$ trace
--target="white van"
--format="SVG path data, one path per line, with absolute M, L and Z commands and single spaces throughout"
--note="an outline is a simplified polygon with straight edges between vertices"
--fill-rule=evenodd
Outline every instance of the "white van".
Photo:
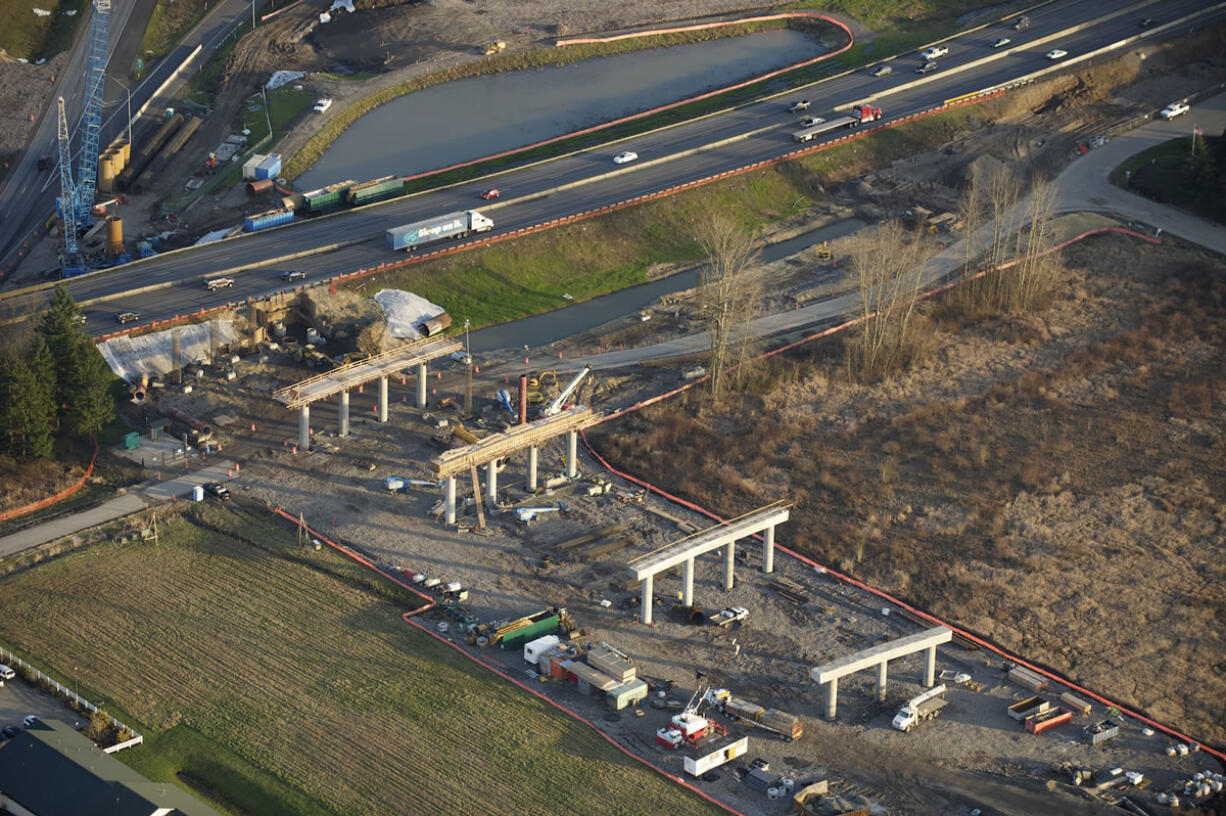
M 6 681 L 15 679 L 16 675 L 13 669 L 6 665 L 0 664 L 0 680 Z

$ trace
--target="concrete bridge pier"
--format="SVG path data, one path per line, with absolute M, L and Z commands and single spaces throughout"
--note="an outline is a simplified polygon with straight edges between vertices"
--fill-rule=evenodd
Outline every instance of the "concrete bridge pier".
M 763 535 L 762 565 L 762 571 L 768 574 L 773 573 L 774 549 L 774 538 L 775 526 L 773 525 L 766 528 Z
M 838 686 L 838 678 L 828 680 L 827 687 L 826 714 L 826 719 L 830 721 L 836 720 L 837 716 Z
M 887 670 L 888 662 L 883 660 L 878 667 L 878 672 L 876 688 L 877 696 L 878 701 L 883 702 L 886 700 Z
M 652 624 L 652 613 L 654 589 L 654 576 L 648 574 L 642 581 L 641 621 L 645 624 Z
M 684 607 L 688 608 L 693 606 L 694 574 L 694 559 L 691 557 L 684 562 L 683 569 L 683 595 L 682 602 Z
M 497 467 L 498 459 L 488 462 L 487 485 L 487 493 L 488 503 L 492 509 L 496 505 L 497 483 Z
M 339 395 L 338 420 L 338 435 L 345 438 L 349 433 L 349 423 L 350 395 L 348 390 L 342 390 Z
M 388 377 L 385 375 L 379 378 L 378 422 L 384 423 L 388 421 Z
M 425 408 L 427 403 L 427 363 L 420 363 L 417 368 L 416 399 L 417 408 Z
M 734 570 L 735 548 L 735 541 L 729 541 L 725 546 L 724 581 L 724 591 L 730 591 L 734 586 Z
M 300 451 L 305 452 L 310 449 L 310 403 L 302 405 L 299 409 L 299 428 L 298 447 Z
M 456 481 L 454 476 L 450 476 L 446 478 L 445 499 L 445 523 L 450 526 L 455 524 L 456 520 Z
M 571 430 L 568 434 L 568 447 L 567 474 L 569 478 L 573 479 L 577 478 L 578 473 L 577 456 L 577 431 Z
M 538 446 L 530 446 L 528 450 L 528 488 L 529 492 L 535 492 L 538 488 Z
M 936 645 L 933 645 L 927 649 L 926 657 L 925 678 L 924 685 L 929 688 L 935 685 L 936 657 Z

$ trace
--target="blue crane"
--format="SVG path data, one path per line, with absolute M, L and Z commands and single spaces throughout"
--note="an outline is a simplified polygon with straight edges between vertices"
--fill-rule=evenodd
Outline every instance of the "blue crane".
M 89 38 L 86 77 L 86 91 L 82 123 L 82 137 L 74 202 L 78 222 L 83 225 L 91 222 L 91 209 L 95 197 L 106 65 L 107 61 L 109 18 L 112 0 L 94 0 L 94 11 Z
M 62 262 L 67 276 L 69 267 L 75 267 L 78 263 L 76 203 L 76 192 L 71 173 L 71 153 L 70 138 L 63 96 L 57 99 L 57 126 L 61 190 L 61 194 L 57 201 L 57 211 L 60 218 L 63 251 Z

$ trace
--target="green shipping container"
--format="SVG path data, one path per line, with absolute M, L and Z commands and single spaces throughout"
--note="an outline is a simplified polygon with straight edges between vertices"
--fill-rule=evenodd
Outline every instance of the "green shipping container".
M 556 633 L 559 625 L 559 617 L 555 614 L 520 629 L 514 631 L 503 637 L 500 642 L 501 647 L 505 649 L 519 649 L 526 643 L 539 637 Z
M 306 208 L 308 212 L 318 212 L 337 207 L 341 202 L 341 191 L 326 191 L 315 195 L 308 194 L 304 194 L 304 199 L 306 203 Z
M 393 178 L 369 183 L 351 189 L 348 196 L 350 204 L 359 205 L 391 197 L 402 193 L 404 184 L 403 180 L 399 178 Z

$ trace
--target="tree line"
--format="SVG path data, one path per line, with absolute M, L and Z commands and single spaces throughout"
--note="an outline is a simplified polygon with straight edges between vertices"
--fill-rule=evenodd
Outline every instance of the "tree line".
M 91 435 L 115 417 L 115 401 L 111 391 L 115 378 L 92 339 L 83 330 L 83 316 L 69 293 L 62 287 L 57 287 L 51 306 L 28 337 L 8 341 L 0 352 L 0 452 L 18 457 L 47 458 L 53 456 L 57 441 Z

